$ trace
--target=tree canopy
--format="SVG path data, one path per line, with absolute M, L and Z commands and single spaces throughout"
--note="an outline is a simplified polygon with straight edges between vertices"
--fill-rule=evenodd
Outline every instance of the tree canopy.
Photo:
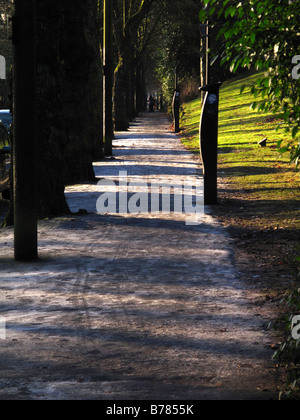
M 290 149 L 292 161 L 299 165 L 300 145 L 296 139 L 299 134 L 300 124 L 300 98 L 299 94 L 300 84 L 299 78 L 294 77 L 294 68 L 297 63 L 295 59 L 300 43 L 299 21 L 300 5 L 299 0 L 279 0 L 275 2 L 271 0 L 252 0 L 244 3 L 238 0 L 204 0 L 207 8 L 200 13 L 200 20 L 209 19 L 213 22 L 223 22 L 217 37 L 222 44 L 222 60 L 221 64 L 229 66 L 233 73 L 242 68 L 252 68 L 265 73 L 251 88 L 254 97 L 253 108 L 267 112 L 271 111 L 275 114 L 281 114 L 285 123 L 285 131 L 291 133 L 292 141 L 284 147 L 280 142 L 279 146 L 281 153 Z

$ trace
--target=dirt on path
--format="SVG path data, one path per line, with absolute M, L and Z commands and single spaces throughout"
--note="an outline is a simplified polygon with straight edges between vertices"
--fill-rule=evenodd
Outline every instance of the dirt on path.
M 80 208 L 88 213 L 39 222 L 39 261 L 33 265 L 13 262 L 13 231 L 9 228 L 0 231 L 0 316 L 6 321 L 6 337 L 0 340 L 0 399 L 30 399 L 169 400 L 259 400 L 277 399 L 280 385 L 276 364 L 272 360 L 273 335 L 265 327 L 274 316 L 272 304 L 259 305 L 260 296 L 254 285 L 244 282 L 235 267 L 233 243 L 228 231 L 220 225 L 207 207 L 199 225 L 186 223 L 186 214 L 180 214 L 97 214 L 96 203 L 102 194 L 121 192 L 125 176 L 132 189 L 128 197 L 132 205 L 141 206 L 149 183 L 182 185 L 186 182 L 197 185 L 202 176 L 200 162 L 186 150 L 177 137 L 168 131 L 169 121 L 163 114 L 142 114 L 126 133 L 120 133 L 114 143 L 114 158 L 95 163 L 95 174 L 102 183 L 68 187 L 65 192 L 71 209 L 75 214 Z

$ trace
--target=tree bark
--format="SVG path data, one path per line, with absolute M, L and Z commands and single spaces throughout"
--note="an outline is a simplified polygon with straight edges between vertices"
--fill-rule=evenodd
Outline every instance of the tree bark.
M 105 156 L 112 156 L 112 141 L 114 136 L 113 127 L 113 47 L 112 43 L 113 39 L 112 35 L 113 33 L 113 18 L 112 20 L 113 13 L 112 0 L 104 0 L 104 40 L 103 45 L 104 67 L 104 137 L 105 141 L 104 146 Z
M 42 218 L 70 213 L 64 194 L 65 184 L 78 183 L 95 179 L 92 163 L 103 156 L 103 119 L 102 96 L 102 66 L 100 52 L 99 0 L 88 0 L 84 2 L 77 0 L 36 0 L 37 24 L 36 66 L 37 70 L 35 89 L 36 93 L 37 133 L 37 156 L 38 188 L 37 207 L 38 217 Z M 29 121 L 33 121 L 33 108 L 28 106 L 26 112 Z M 12 205 L 5 223 L 13 223 Z M 25 170 L 29 173 L 30 159 Z M 17 114 L 15 119 L 20 121 L 21 116 Z M 32 183 L 30 180 L 26 188 L 30 188 Z M 28 142 L 27 151 L 31 150 Z M 23 99 L 28 99 L 29 93 Z
M 37 16 L 38 20 L 37 31 L 37 117 L 38 151 L 38 214 L 40 218 L 59 215 L 70 212 L 64 194 L 66 171 L 65 173 L 66 164 L 65 141 L 66 137 L 65 122 L 63 112 L 64 71 L 61 56 L 61 46 L 64 20 L 63 15 L 63 0 L 58 0 L 54 3 L 50 0 L 38 0 L 37 5 Z
M 115 81 L 114 104 L 114 109 L 115 131 L 124 131 L 128 130 L 129 126 L 128 107 L 128 101 L 127 103 L 128 95 L 128 84 L 129 80 L 127 67 L 124 63 L 115 75 Z
M 102 79 L 100 71 L 100 56 L 94 44 L 98 38 L 94 36 L 95 26 L 94 16 L 97 0 L 65 0 L 64 27 L 64 43 L 63 54 L 65 78 L 64 85 L 64 105 L 63 110 L 66 126 L 66 138 L 67 172 L 65 182 L 69 184 L 95 180 L 92 161 L 102 157 L 102 110 L 101 106 L 102 92 Z
M 13 105 L 14 125 L 14 140 L 13 157 L 14 167 L 13 171 L 14 187 L 14 252 L 16 261 L 23 261 L 34 260 L 38 258 L 37 232 L 37 193 L 36 182 L 37 176 L 36 131 L 36 7 L 35 0 L 15 0 L 15 11 L 13 31 L 14 55 L 14 101 Z

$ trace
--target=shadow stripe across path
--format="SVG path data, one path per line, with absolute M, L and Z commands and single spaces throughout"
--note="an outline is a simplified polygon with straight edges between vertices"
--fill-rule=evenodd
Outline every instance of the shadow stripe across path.
M 63 217 L 39 222 L 39 241 L 41 260 L 38 264 L 15 264 L 12 260 L 13 231 L 9 229 L 0 232 L 1 312 L 7 323 L 7 338 L 0 342 L 1 363 L 0 398 L 37 399 L 165 400 L 276 399 L 276 376 L 271 354 L 269 333 L 263 329 L 267 319 L 256 313 L 255 296 L 239 278 L 233 263 L 233 244 L 227 232 L 216 221 L 207 208 L 199 224 L 186 225 L 185 215 L 173 213 L 97 214 L 96 204 L 103 187 L 95 184 L 66 187 L 66 196 L 71 210 L 87 209 L 88 215 Z M 187 151 L 176 136 L 169 132 L 169 121 L 162 113 L 142 114 L 132 125 L 128 132 L 118 133 L 114 143 L 114 158 L 95 163 L 95 173 L 99 180 L 113 181 L 118 189 L 119 172 L 126 171 L 130 182 L 143 180 L 146 186 L 157 179 L 176 184 L 184 183 L 186 179 L 201 180 L 202 174 L 199 160 Z

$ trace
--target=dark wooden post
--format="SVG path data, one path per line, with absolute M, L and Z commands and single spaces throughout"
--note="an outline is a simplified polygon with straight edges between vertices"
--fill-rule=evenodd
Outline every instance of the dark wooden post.
M 112 101 L 113 91 L 113 62 L 112 39 L 112 0 L 104 0 L 104 60 L 104 140 L 105 138 L 104 149 L 105 155 L 108 156 L 112 155 L 112 141 L 114 136 L 113 129 L 113 105 Z
M 204 172 L 204 199 L 205 205 L 218 204 L 218 192 L 217 179 L 218 175 L 217 171 L 218 165 L 218 126 L 219 104 L 219 90 L 222 84 L 221 81 L 220 83 L 209 85 L 201 88 L 201 91 L 205 92 L 206 94 L 202 111 L 200 127 L 200 149 Z
M 178 89 L 174 90 L 173 103 L 173 111 L 174 127 L 174 131 L 175 133 L 179 133 L 180 131 L 180 90 L 177 88 Z
M 35 0 L 15 0 L 15 14 L 13 22 L 14 66 L 14 86 L 13 115 L 14 121 L 13 125 L 14 141 L 13 153 L 14 205 L 14 229 L 15 237 L 14 242 L 15 260 L 20 261 L 26 261 L 38 259 L 37 224 L 37 212 L 36 169 L 37 165 L 36 152 L 36 96 L 35 92 L 36 88 L 36 17 Z

